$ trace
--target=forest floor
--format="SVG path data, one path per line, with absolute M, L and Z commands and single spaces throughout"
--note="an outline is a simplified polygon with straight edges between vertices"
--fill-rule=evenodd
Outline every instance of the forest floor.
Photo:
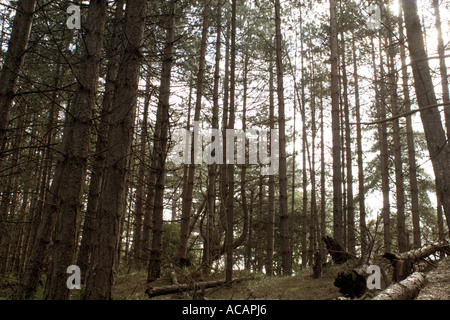
M 289 277 L 276 276 L 272 277 L 267 277 L 262 274 L 250 274 L 244 271 L 235 271 L 234 278 L 245 278 L 249 280 L 234 283 L 232 287 L 218 287 L 206 289 L 204 298 L 211 300 L 332 300 L 342 296 L 334 285 L 334 281 L 338 272 L 342 271 L 345 266 L 332 266 L 324 269 L 321 279 L 314 279 L 312 269 L 308 268 L 300 270 L 296 275 Z M 437 267 L 428 266 L 426 271 L 428 282 L 416 299 L 421 300 L 450 300 L 450 256 L 438 263 Z M 122 269 L 117 276 L 114 291 L 114 300 L 150 300 L 145 293 L 147 287 L 146 280 L 147 275 L 145 270 Z M 14 290 L 18 279 L 3 277 L 0 280 L 0 300 L 9 299 Z M 150 284 L 153 288 L 171 284 L 170 270 L 163 270 L 163 277 Z M 191 294 L 171 294 L 156 296 L 151 300 L 192 299 Z M 70 299 L 77 300 L 82 299 L 83 290 L 73 290 Z M 39 286 L 35 299 L 42 299 L 43 286 Z M 224 278 L 223 274 L 218 274 L 206 280 L 220 280 Z M 178 281 L 183 281 L 179 274 Z
M 435 269 L 430 271 L 427 275 L 428 284 L 421 290 L 419 294 L 416 298 L 416 300 L 450 300 L 450 257 L 446 257 Z
M 329 300 L 337 298 L 339 295 L 338 288 L 334 287 L 333 283 L 339 268 L 337 267 L 330 267 L 325 270 L 322 278 L 318 279 L 313 278 L 311 269 L 305 269 L 301 271 L 295 276 L 287 277 L 276 276 L 272 277 L 267 277 L 263 275 L 250 275 L 246 272 L 235 271 L 234 278 L 251 278 L 247 280 L 235 283 L 230 287 L 225 286 L 206 289 L 205 298 L 211 300 L 245 300 L 249 299 L 268 300 Z M 146 273 L 135 272 L 130 274 L 119 275 L 116 281 L 115 290 L 115 299 L 149 299 L 144 293 L 147 286 L 145 283 Z M 169 294 L 151 298 L 155 300 L 168 299 L 192 299 L 192 297 L 186 294 Z M 163 278 L 152 283 L 152 287 L 162 286 L 171 284 L 169 279 Z M 223 278 L 221 274 L 215 277 L 207 280 L 219 280 Z
M 342 266 L 332 266 L 324 269 L 322 277 L 314 280 L 312 269 L 308 268 L 300 271 L 294 276 L 288 277 L 275 276 L 267 277 L 261 274 L 253 275 L 254 279 L 235 283 L 231 288 L 226 286 L 207 289 L 205 298 L 211 300 L 251 300 L 255 299 L 262 300 L 332 300 L 342 296 L 334 285 L 335 276 L 345 268 L 350 268 L 349 264 Z M 426 273 L 428 281 L 427 285 L 422 289 L 416 300 L 450 300 L 450 257 L 446 257 L 435 267 L 428 265 L 422 271 Z M 142 272 L 131 273 L 119 275 L 115 287 L 115 299 L 132 299 L 145 300 L 149 299 L 144 292 L 147 287 L 145 281 L 146 273 Z M 155 300 L 182 299 L 193 299 L 190 294 L 169 294 L 151 298 Z M 152 287 L 171 285 L 170 277 L 163 278 L 151 284 Z M 235 273 L 235 278 L 248 278 L 249 274 L 243 271 Z M 205 280 L 214 280 L 223 279 L 222 275 L 218 275 L 213 279 Z

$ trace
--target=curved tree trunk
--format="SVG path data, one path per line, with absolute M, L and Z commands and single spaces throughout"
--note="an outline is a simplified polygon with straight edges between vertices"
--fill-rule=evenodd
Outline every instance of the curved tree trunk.
M 188 180 L 186 185 L 183 185 L 181 222 L 180 233 L 180 242 L 177 253 L 177 258 L 180 262 L 186 259 L 187 247 L 189 236 L 189 228 L 193 197 L 194 185 L 196 166 L 195 156 L 197 143 L 195 139 L 196 136 L 194 132 L 191 147 L 191 161 L 193 162 L 188 165 Z M 205 71 L 207 42 L 209 23 L 210 0 L 206 0 L 203 13 L 203 19 L 201 43 L 199 57 L 199 68 L 197 76 L 196 92 L 196 102 L 194 114 L 194 128 L 196 127 L 195 122 L 200 121 L 200 116 L 203 93 L 203 82 Z

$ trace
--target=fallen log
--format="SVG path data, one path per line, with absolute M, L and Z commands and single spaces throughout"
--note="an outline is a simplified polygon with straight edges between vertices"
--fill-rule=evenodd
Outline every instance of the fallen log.
M 413 262 L 423 259 L 440 250 L 448 250 L 449 246 L 448 244 L 432 244 L 421 248 L 398 254 L 394 254 L 386 252 L 382 257 L 388 260 L 392 263 L 394 269 L 393 272 L 392 281 L 396 283 L 405 279 L 413 273 Z M 375 258 L 371 255 L 368 262 L 351 270 L 340 271 L 335 279 L 334 286 L 338 287 L 340 293 L 349 298 L 360 298 L 367 290 L 367 279 L 369 275 L 367 272 L 369 266 L 374 264 Z M 385 275 L 383 268 L 380 268 L 384 280 L 385 286 L 389 285 L 389 281 Z M 380 267 L 382 266 L 378 263 Z
M 416 272 L 411 275 L 405 279 L 388 287 L 388 288 L 376 295 L 372 300 L 412 300 L 416 297 L 427 282 L 426 276 L 422 273 Z
M 170 285 L 158 287 L 148 287 L 145 292 L 150 298 L 157 296 L 186 291 L 190 291 L 194 290 L 198 288 L 209 288 L 224 285 L 225 281 L 221 280 L 219 281 L 209 281 L 189 283 L 175 285 Z
M 180 284 L 176 285 L 176 284 L 164 286 L 156 287 L 149 287 L 145 290 L 145 294 L 150 298 L 161 295 L 190 291 L 194 291 L 199 289 L 202 290 L 214 287 L 223 286 L 227 284 L 227 282 L 223 280 L 219 280 L 215 281 L 209 281 L 195 282 Z M 234 283 L 240 282 L 245 280 L 249 280 L 249 278 L 241 278 L 231 281 Z
M 397 255 L 398 259 L 405 260 L 409 260 L 414 261 L 422 259 L 442 249 L 443 248 L 448 247 L 448 245 L 436 244 L 430 244 L 432 245 L 425 246 L 421 248 L 412 250 L 407 252 L 401 253 Z
M 394 269 L 393 274 L 393 281 L 397 282 L 407 278 L 413 271 L 413 263 L 417 261 L 425 258 L 434 253 L 438 251 L 444 250 L 448 250 L 449 245 L 445 244 L 431 244 L 418 249 L 414 249 L 407 252 L 402 253 L 398 254 L 394 254 L 387 252 L 381 257 L 388 259 L 392 264 Z

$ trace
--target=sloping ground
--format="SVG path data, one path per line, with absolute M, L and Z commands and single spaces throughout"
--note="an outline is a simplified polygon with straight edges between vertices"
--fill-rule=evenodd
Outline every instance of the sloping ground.
M 239 300 L 251 300 L 255 299 L 260 300 L 329 300 L 337 298 L 339 295 L 338 289 L 333 286 L 334 278 L 334 272 L 319 279 L 313 279 L 312 275 L 312 270 L 307 270 L 295 276 L 289 277 L 264 277 L 261 279 L 243 282 L 231 288 L 222 288 L 210 294 L 207 298 L 212 300 L 216 299 Z
M 333 285 L 336 274 L 341 268 L 336 267 L 330 267 L 325 270 L 322 279 L 314 279 L 310 268 L 300 271 L 297 275 L 290 277 L 275 276 L 273 277 L 267 277 L 263 275 L 253 275 L 254 279 L 244 281 L 233 284 L 231 288 L 226 286 L 211 288 L 206 290 L 205 298 L 209 300 L 317 300 L 327 300 L 336 299 L 339 295 L 338 289 Z M 141 280 L 139 272 L 133 276 L 133 281 L 129 276 L 125 276 L 117 281 L 115 292 L 115 297 L 119 299 L 150 299 L 142 294 L 145 289 L 145 278 Z M 192 299 L 192 292 L 185 294 L 171 294 L 153 297 L 152 300 L 180 299 Z M 236 272 L 235 278 L 246 278 L 250 275 L 240 272 Z M 154 286 L 169 284 L 169 280 L 164 282 L 159 279 L 160 283 L 153 283 Z M 224 275 L 216 275 L 220 280 Z
M 205 298 L 209 300 L 252 300 L 256 299 L 267 300 L 328 300 L 335 299 L 340 295 L 337 288 L 333 285 L 336 274 L 341 268 L 336 267 L 330 267 L 325 270 L 322 279 L 314 279 L 312 276 L 312 269 L 307 269 L 300 271 L 297 275 L 290 277 L 268 277 L 261 275 L 255 275 L 255 280 L 248 280 L 236 283 L 231 287 L 219 287 L 211 288 L 206 290 Z M 144 293 L 146 287 L 145 280 L 146 276 L 145 272 L 136 272 L 124 275 L 119 276 L 116 282 L 114 299 L 131 299 L 146 300 L 150 299 Z M 188 294 L 171 294 L 154 297 L 152 300 L 182 299 L 192 299 L 192 291 Z M 151 285 L 156 286 L 171 284 L 169 279 L 161 279 Z M 243 274 L 236 272 L 235 277 L 238 278 L 242 277 L 245 278 L 250 274 Z M 222 279 L 224 275 L 217 275 L 217 279 Z
M 441 261 L 436 269 L 427 273 L 428 284 L 424 287 L 416 298 L 416 300 L 450 300 L 450 257 L 446 257 L 443 261 Z

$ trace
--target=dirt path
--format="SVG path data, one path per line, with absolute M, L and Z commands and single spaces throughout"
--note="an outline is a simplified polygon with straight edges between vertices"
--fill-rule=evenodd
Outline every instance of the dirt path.
M 424 287 L 416 298 L 416 300 L 450 300 L 450 257 L 448 257 L 441 261 L 436 269 L 427 273 L 428 284 Z

